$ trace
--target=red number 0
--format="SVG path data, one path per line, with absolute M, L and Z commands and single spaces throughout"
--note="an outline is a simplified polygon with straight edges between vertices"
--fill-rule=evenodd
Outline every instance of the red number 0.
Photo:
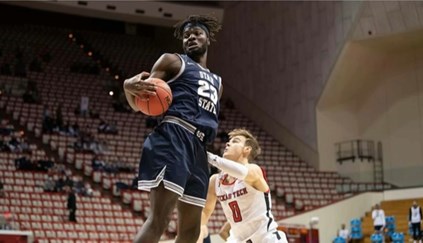
M 237 201 L 231 201 L 233 202 L 229 202 L 228 204 L 232 211 L 233 215 L 234 222 L 238 222 L 242 221 L 242 218 L 240 209 L 238 205 Z

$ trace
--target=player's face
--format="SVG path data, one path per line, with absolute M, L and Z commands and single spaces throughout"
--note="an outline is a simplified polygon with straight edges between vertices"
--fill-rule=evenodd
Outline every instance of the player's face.
M 186 28 L 183 33 L 183 47 L 184 51 L 187 55 L 191 57 L 196 56 L 200 56 L 204 55 L 207 51 L 207 48 L 209 44 L 209 40 L 206 33 L 202 28 L 198 27 L 192 27 L 190 28 Z
M 246 146 L 245 145 L 246 138 L 242 136 L 233 136 L 226 144 L 226 146 L 223 155 L 223 157 L 234 161 L 237 161 L 247 155 L 248 151 Z

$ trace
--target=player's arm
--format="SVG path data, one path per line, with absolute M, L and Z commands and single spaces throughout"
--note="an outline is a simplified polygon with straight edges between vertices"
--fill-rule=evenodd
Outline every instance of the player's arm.
M 199 240 L 201 240 L 201 243 L 205 233 L 204 231 L 207 226 L 207 224 L 215 208 L 215 207 L 217 200 L 215 185 L 217 177 L 217 174 L 215 174 L 211 176 L 209 183 L 205 207 L 203 209 L 201 219 L 201 229 L 200 236 Z
M 199 237 L 196 243 L 203 243 L 205 238 L 207 237 L 209 233 L 208 234 L 208 230 L 207 225 L 201 225 Z
M 182 65 L 181 59 L 175 54 L 170 54 L 166 53 L 161 56 L 156 62 L 153 67 L 150 73 L 146 72 L 143 72 L 135 76 L 124 81 L 124 90 L 126 98 L 129 104 L 134 111 L 139 111 L 135 104 L 135 95 L 144 98 L 156 95 L 155 90 L 155 84 L 148 82 L 144 82 L 148 78 L 158 78 L 166 81 L 171 79 L 179 72 Z
M 269 191 L 269 187 L 264 176 L 263 171 L 258 165 L 254 164 L 247 164 L 246 166 L 248 169 L 248 174 L 246 178 L 243 180 L 248 184 L 252 186 L 252 187 L 262 192 L 267 192 Z
M 224 158 L 218 156 L 208 152 L 208 159 L 209 163 L 225 172 L 234 177 L 242 180 L 256 189 L 263 192 L 266 192 L 270 189 L 265 179 L 262 171 L 260 167 L 255 164 L 251 164 L 243 165 L 228 159 Z
M 223 92 L 223 84 L 221 84 L 219 90 L 219 100 L 222 96 Z
M 230 235 L 229 231 L 230 232 L 231 227 L 229 223 L 230 222 L 225 222 L 225 224 L 221 227 L 219 231 L 219 235 L 222 239 L 226 241 L 229 237 Z

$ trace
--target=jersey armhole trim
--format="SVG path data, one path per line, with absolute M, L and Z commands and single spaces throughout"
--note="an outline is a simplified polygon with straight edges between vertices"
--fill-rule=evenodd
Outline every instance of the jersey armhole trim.
M 185 64 L 186 66 L 185 62 L 182 57 L 178 54 L 176 54 L 180 59 L 182 63 L 181 67 L 177 75 L 175 76 L 171 79 L 167 81 L 167 83 L 171 83 L 181 76 L 181 74 L 184 72 L 185 68 Z

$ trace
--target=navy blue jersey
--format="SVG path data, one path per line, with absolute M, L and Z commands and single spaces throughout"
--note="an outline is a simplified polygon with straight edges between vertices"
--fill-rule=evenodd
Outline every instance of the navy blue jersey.
M 186 55 L 181 55 L 177 54 L 180 58 L 182 62 L 181 68 L 178 74 L 172 79 L 168 81 L 168 83 L 172 91 L 173 97 L 173 101 L 166 114 L 169 115 L 178 117 L 188 122 L 197 127 L 200 131 L 204 133 L 208 142 L 213 141 L 216 135 L 218 126 L 218 116 L 220 107 L 219 96 L 219 91 L 221 88 L 221 77 L 202 67 Z

